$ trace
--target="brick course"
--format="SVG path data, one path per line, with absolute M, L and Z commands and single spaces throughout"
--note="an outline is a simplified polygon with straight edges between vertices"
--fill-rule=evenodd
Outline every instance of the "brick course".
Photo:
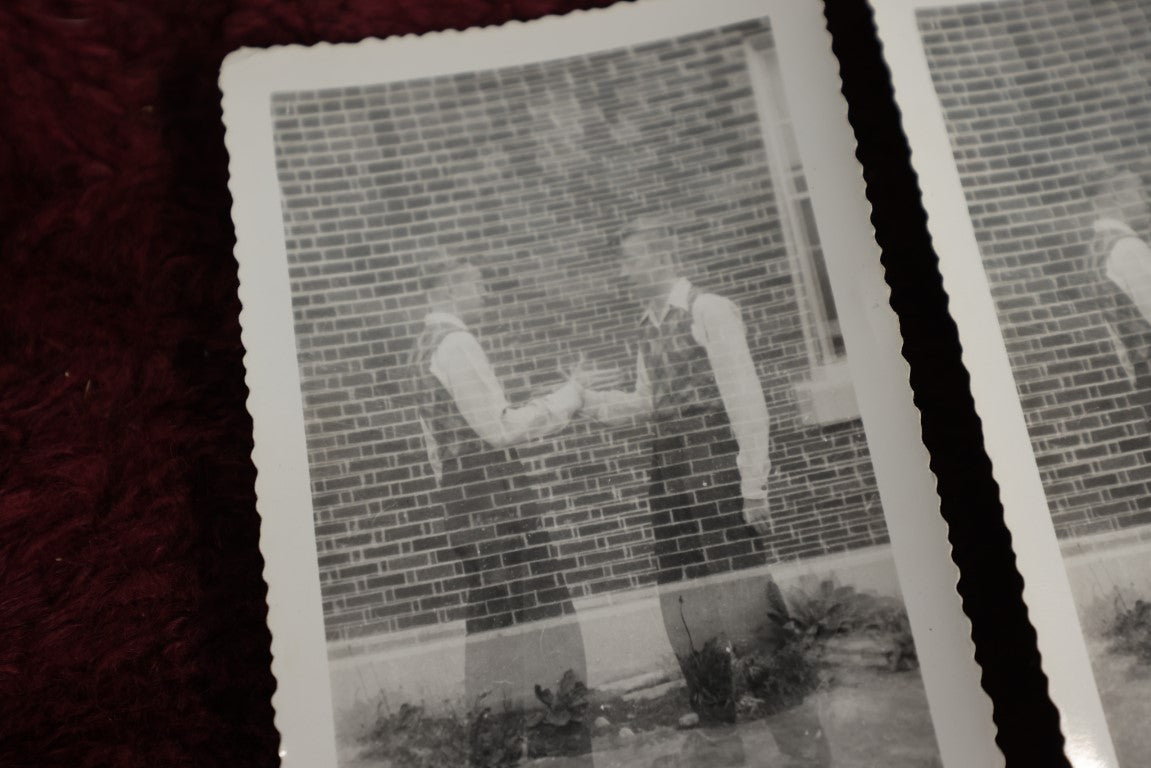
M 473 585 L 450 548 L 480 534 L 454 526 L 444 508 L 463 504 L 473 526 L 505 527 L 507 549 L 492 554 L 492 566 L 504 568 L 490 599 L 494 606 L 516 588 L 528 594 L 540 617 L 556 612 L 560 574 L 576 597 L 620 591 L 651 583 L 654 576 L 647 490 L 649 428 L 642 422 L 608 430 L 580 420 L 560 436 L 520 448 L 529 476 L 493 481 L 490 497 L 462 499 L 460 488 L 439 490 L 427 466 L 414 407 L 403 397 L 403 365 L 424 317 L 417 265 L 446 245 L 470 254 L 484 269 L 497 306 L 479 333 L 512 403 L 555 386 L 576 354 L 633 369 L 639 308 L 615 278 L 614 233 L 636 213 L 671 212 L 683 223 L 684 270 L 694 282 L 740 303 L 772 416 L 772 532 L 764 539 L 773 560 L 808 557 L 887 542 L 887 535 L 860 422 L 824 427 L 804 424 L 793 386 L 811 375 L 797 290 L 778 219 L 742 44 L 749 34 L 766 33 L 766 24 L 753 23 L 631 49 L 479 73 L 333 91 L 278 94 L 273 108 L 328 639 L 347 639 L 464 617 L 466 590 Z M 552 549 L 541 550 L 538 535 L 516 529 L 517 504 L 531 504 L 551 536 Z M 717 546 L 710 556 L 738 559 L 741 553 Z
M 1093 218 L 1082 188 L 1082 169 L 1097 156 L 1151 177 L 1151 91 L 1145 66 L 1151 53 L 1151 27 L 1146 10 L 1133 0 L 1026 0 L 1007 4 L 980 4 L 920 11 L 918 19 L 935 88 L 938 93 L 1040 470 L 1058 535 L 1067 537 L 1151 522 L 1151 474 L 1146 406 L 1151 393 L 1137 392 L 1125 381 L 1098 307 L 1087 301 L 1087 250 Z

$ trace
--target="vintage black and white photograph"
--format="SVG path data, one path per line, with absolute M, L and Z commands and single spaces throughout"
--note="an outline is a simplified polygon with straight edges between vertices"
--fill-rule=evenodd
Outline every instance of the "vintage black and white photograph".
M 1133 0 L 1015 0 L 991 3 L 879 3 L 881 35 L 893 40 L 914 28 L 922 49 L 891 58 L 899 101 L 938 105 L 906 120 L 935 238 L 984 422 L 1013 402 L 1019 414 L 991 420 L 988 444 L 1005 497 L 1015 543 L 1054 696 L 1074 734 L 1077 718 L 1089 724 L 1100 705 L 1106 721 L 1098 755 L 1069 755 L 1077 765 L 1143 766 L 1151 763 L 1151 739 L 1145 726 L 1151 713 L 1151 447 L 1151 81 L 1151 5 Z M 1075 659 L 1086 654 L 1095 683 L 1071 684 Z
M 816 204 L 794 116 L 795 79 L 784 74 L 775 19 L 728 2 L 728 23 L 695 24 L 676 34 L 556 56 L 544 50 L 513 64 L 491 62 L 433 74 L 364 73 L 333 87 L 270 88 L 265 106 L 274 192 L 285 268 L 276 275 L 238 221 L 240 266 L 271 603 L 278 593 L 270 531 L 269 485 L 303 455 L 311 527 L 298 600 L 321 617 L 331 735 L 340 768 L 451 766 L 708 766 L 944 766 L 915 626 L 931 619 L 909 616 L 858 388 L 852 333 L 836 299 L 827 241 L 838 222 Z M 261 394 L 252 357 L 261 295 L 252 278 L 285 285 L 291 316 L 275 343 L 292 356 L 296 378 L 278 388 L 302 426 L 302 444 L 260 458 Z M 935 558 L 943 589 L 914 595 L 963 627 L 949 559 Z M 956 701 L 979 692 L 967 634 L 961 629 L 942 642 L 973 677 Z M 295 651 L 271 608 L 278 678 Z M 986 701 L 967 715 L 986 735 L 971 755 L 994 755 Z M 913 415 L 904 369 L 893 370 Z M 947 552 L 943 534 L 918 549 Z M 579 32 L 594 31 L 594 14 L 581 14 Z M 932 500 L 917 512 L 939 526 Z M 844 168 L 862 201 L 859 170 Z

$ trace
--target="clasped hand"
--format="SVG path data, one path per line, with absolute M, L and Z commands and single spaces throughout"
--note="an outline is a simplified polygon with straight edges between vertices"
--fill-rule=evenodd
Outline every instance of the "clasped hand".
M 623 373 L 618 367 L 602 368 L 589 365 L 581 354 L 579 361 L 572 368 L 569 373 L 569 380 L 575 381 L 582 391 L 601 391 L 621 388 L 623 384 Z

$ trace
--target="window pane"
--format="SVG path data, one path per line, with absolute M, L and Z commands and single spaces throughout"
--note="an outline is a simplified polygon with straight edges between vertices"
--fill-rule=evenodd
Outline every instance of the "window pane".
M 795 133 L 787 108 L 781 73 L 768 41 L 765 37 L 749 46 L 747 59 L 775 187 L 780 197 L 779 213 L 785 220 L 783 227 L 787 245 L 796 261 L 796 267 L 802 287 L 801 300 L 804 304 L 805 330 L 813 365 L 827 364 L 843 357 L 845 352 L 814 216 Z
M 809 198 L 803 197 L 798 200 L 802 222 L 811 250 L 811 255 L 817 284 L 813 293 L 817 294 L 814 298 L 827 326 L 833 351 L 837 357 L 846 354 L 838 320 L 838 314 L 835 306 L 827 268 L 819 241 L 813 209 Z

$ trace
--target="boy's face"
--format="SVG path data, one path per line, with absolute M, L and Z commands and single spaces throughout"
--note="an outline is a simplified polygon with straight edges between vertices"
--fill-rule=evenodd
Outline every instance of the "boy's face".
M 457 314 L 466 324 L 473 325 L 479 323 L 482 319 L 488 293 L 480 269 L 472 265 L 462 265 L 452 271 L 450 278 L 450 289 L 452 300 Z
M 620 270 L 620 277 L 633 288 L 638 297 L 643 300 L 660 298 L 664 282 L 667 277 L 669 254 L 667 250 L 674 246 L 670 238 L 662 237 L 656 231 L 646 231 L 630 235 L 621 243 Z

